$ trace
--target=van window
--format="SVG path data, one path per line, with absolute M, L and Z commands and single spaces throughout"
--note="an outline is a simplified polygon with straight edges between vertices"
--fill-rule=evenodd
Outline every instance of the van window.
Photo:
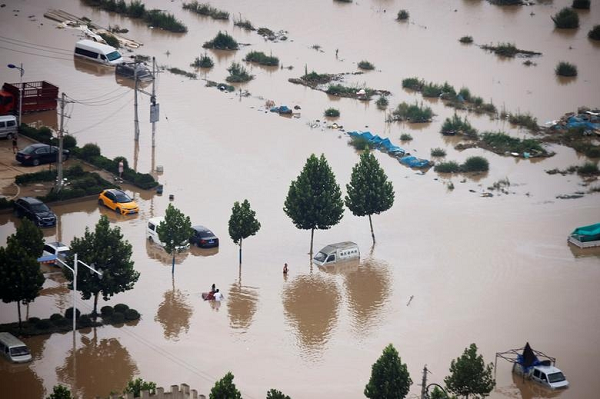
M 25 346 L 17 346 L 19 347 L 14 347 L 10 348 L 10 355 L 13 356 L 20 356 L 29 355 L 30 353 L 27 347 Z
M 4 122 L 0 122 L 0 128 L 5 128 L 6 127 L 6 123 Z
M 335 260 L 335 256 L 334 254 L 330 254 L 332 255 L 328 255 L 330 256 L 328 257 L 326 262 L 328 263 L 330 262 L 334 262 Z
M 48 245 L 45 245 L 43 249 L 51 254 L 55 254 L 55 252 L 54 248 Z
M 155 225 L 150 222 L 148 224 L 148 228 L 153 231 L 155 230 Z
M 110 53 L 105 57 L 107 57 L 109 61 L 113 61 L 118 59 L 121 58 L 121 54 L 117 51 L 114 51 Z
M 533 375 L 535 376 L 533 377 L 539 378 L 540 376 L 540 371 L 536 369 L 534 369 Z
M 314 259 L 319 262 L 324 262 L 326 258 L 326 254 L 322 252 L 318 252 Z
M 75 50 L 75 53 L 81 55 L 91 58 L 95 59 L 98 58 L 98 53 L 88 50 L 77 47 Z
M 8 121 L 7 122 L 7 126 L 9 127 L 16 126 L 16 121 L 12 120 Z

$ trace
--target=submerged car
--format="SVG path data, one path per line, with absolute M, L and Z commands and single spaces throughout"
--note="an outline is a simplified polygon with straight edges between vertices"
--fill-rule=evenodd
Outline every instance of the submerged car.
M 219 240 L 212 231 L 205 227 L 200 225 L 192 227 L 193 232 L 190 238 L 190 243 L 195 245 L 201 248 L 211 248 L 219 246 Z
M 36 166 L 45 163 L 52 163 L 58 161 L 58 155 L 59 151 L 58 147 L 40 143 L 36 143 L 28 146 L 21 150 L 16 155 L 16 160 L 24 165 L 31 165 Z M 63 149 L 63 161 L 65 161 L 69 158 L 70 154 L 69 150 Z
M 67 245 L 60 242 L 49 242 L 44 245 L 42 257 L 51 257 L 56 256 L 56 258 L 63 262 L 66 262 L 66 258 L 70 255 L 70 249 Z M 54 263 L 61 263 L 57 262 L 51 262 Z
M 160 240 L 157 229 L 160 224 L 164 221 L 164 217 L 156 217 L 148 220 L 148 223 L 146 227 L 146 239 L 152 243 L 156 243 L 162 247 L 165 247 L 166 244 Z M 188 249 L 190 245 L 188 240 L 186 240 L 176 247 L 176 251 L 182 251 Z
M 15 200 L 13 207 L 15 215 L 21 218 L 25 217 L 31 220 L 37 227 L 51 227 L 56 225 L 56 215 L 41 201 L 32 197 L 23 197 Z
M 146 65 L 142 63 L 132 63 L 126 63 L 118 64 L 115 69 L 115 74 L 131 79 L 134 79 L 137 74 L 137 79 L 143 81 L 148 81 L 152 80 L 152 75 L 150 71 Z
M 139 213 L 139 208 L 137 204 L 131 197 L 121 190 L 115 189 L 105 189 L 99 196 L 98 203 L 123 215 Z

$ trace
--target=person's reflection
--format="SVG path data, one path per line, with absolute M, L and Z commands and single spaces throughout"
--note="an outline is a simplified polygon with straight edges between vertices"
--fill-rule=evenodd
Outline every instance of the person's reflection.
M 190 319 L 193 312 L 192 308 L 187 302 L 187 294 L 182 293 L 179 289 L 176 289 L 173 281 L 172 289 L 165 292 L 163 300 L 159 306 L 155 318 L 162 326 L 164 330 L 164 338 L 169 339 L 176 340 L 183 331 L 188 332 L 190 324 Z

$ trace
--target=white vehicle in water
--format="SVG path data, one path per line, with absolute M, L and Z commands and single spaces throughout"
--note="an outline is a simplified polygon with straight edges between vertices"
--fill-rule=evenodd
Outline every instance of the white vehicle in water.
M 105 44 L 98 43 L 94 41 L 85 39 L 77 42 L 75 47 L 74 54 L 79 57 L 106 65 L 116 65 L 124 62 L 123 58 L 116 48 Z
M 360 252 L 356 243 L 348 241 L 342 242 L 328 245 L 319 251 L 313 258 L 313 263 L 319 266 L 323 266 L 332 265 L 339 262 L 354 260 L 358 260 L 360 257 Z
M 16 363 L 22 363 L 31 361 L 32 357 L 30 352 L 27 346 L 21 341 L 17 338 L 11 334 L 7 332 L 0 332 L 0 353 L 4 356 L 9 360 Z

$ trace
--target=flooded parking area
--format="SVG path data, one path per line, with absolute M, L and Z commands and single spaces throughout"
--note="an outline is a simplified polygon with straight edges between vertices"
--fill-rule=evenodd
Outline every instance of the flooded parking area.
M 551 175 L 545 172 L 593 161 L 567 147 L 552 144 L 553 157 L 528 159 L 500 155 L 478 148 L 456 150 L 459 139 L 440 135 L 441 124 L 456 111 L 480 131 L 503 131 L 519 139 L 533 136 L 503 119 L 459 111 L 401 88 L 407 76 L 462 87 L 510 112 L 531 113 L 541 125 L 581 106 L 600 107 L 600 46 L 586 37 L 590 28 L 600 22 L 600 5 L 593 3 L 590 12 L 580 12 L 580 28 L 571 33 L 554 29 L 550 17 L 571 1 L 539 1 L 531 6 L 502 8 L 485 1 L 407 1 L 372 0 L 352 3 L 307 1 L 302 3 L 226 0 L 211 5 L 231 12 L 230 21 L 217 21 L 182 10 L 182 2 L 143 1 L 148 9 L 166 9 L 187 25 L 188 33 L 176 34 L 149 28 L 145 23 L 95 9 L 78 0 L 8 1 L 0 11 L 0 58 L 7 63 L 23 63 L 25 81 L 48 80 L 74 100 L 66 106 L 66 129 L 81 145 L 96 142 L 108 158 L 124 155 L 138 171 L 155 174 L 165 194 L 122 186 L 141 208 L 138 215 L 121 215 L 98 205 L 96 198 L 68 204 L 49 204 L 59 219 L 56 228 L 44 229 L 44 240 L 69 243 L 106 216 L 133 246 L 133 260 L 140 277 L 134 288 L 98 305 L 125 303 L 142 314 L 139 322 L 24 339 L 35 359 L 28 365 L 12 365 L 0 359 L 0 383 L 9 398 L 42 398 L 58 383 L 68 385 L 80 398 L 107 396 L 138 376 L 164 387 L 185 382 L 204 395 L 229 370 L 244 398 L 262 398 L 271 387 L 293 397 L 361 398 L 373 364 L 389 342 L 395 345 L 413 380 L 409 396 L 419 396 L 423 365 L 430 369 L 429 381 L 442 384 L 451 363 L 470 343 L 476 343 L 486 362 L 494 362 L 495 353 L 529 344 L 554 357 L 570 383 L 568 391 L 550 392 L 512 376 L 510 363 L 498 361 L 493 398 L 594 398 L 600 389 L 595 366 L 600 354 L 600 251 L 571 248 L 565 239 L 575 227 L 600 222 L 600 194 L 589 192 L 598 182 L 585 183 L 578 175 Z M 360 246 L 361 260 L 338 268 L 322 269 L 310 263 L 310 230 L 297 230 L 282 209 L 290 185 L 312 153 L 325 155 L 344 194 L 358 156 L 344 131 L 369 130 L 421 157 L 429 158 L 432 147 L 444 148 L 447 159 L 462 162 L 475 154 L 489 159 L 490 171 L 475 175 L 449 175 L 412 170 L 381 151 L 374 153 L 396 190 L 394 207 L 372 218 L 377 244 L 373 246 L 368 220 L 354 216 L 346 208 L 342 222 L 328 230 L 315 230 L 315 250 L 335 242 L 354 241 Z M 154 56 L 161 67 L 156 86 L 161 118 L 156 127 L 156 147 L 152 147 L 148 95 L 139 94 L 140 140 L 134 143 L 133 86 L 109 68 L 73 58 L 72 51 L 81 31 L 56 28 L 56 23 L 42 16 L 49 9 L 60 9 L 92 19 L 97 25 L 128 27 L 128 36 L 144 44 L 133 53 Z M 319 73 L 354 73 L 361 59 L 375 63 L 375 70 L 344 77 L 344 84 L 390 90 L 388 112 L 402 102 L 427 104 L 436 114 L 430 124 L 385 123 L 387 114 L 372 102 L 331 96 L 287 81 L 314 70 Z M 174 277 L 169 254 L 145 238 L 148 219 L 164 215 L 169 203 L 177 207 L 196 225 L 207 226 L 221 240 L 218 249 L 193 248 L 177 256 Z M 45 269 L 46 281 L 38 299 L 22 310 L 26 316 L 44 318 L 72 306 L 71 292 L 59 269 Z M 238 261 L 238 247 L 229 239 L 228 222 L 234 202 L 248 199 L 262 227 L 258 233 L 244 241 L 242 265 Z M 231 62 L 241 62 L 256 78 L 230 93 L 206 86 L 206 80 L 224 82 Z M 509 41 L 524 49 L 543 53 L 525 67 L 521 58 L 500 58 L 477 45 Z M 273 42 L 232 25 L 239 15 L 260 27 L 287 31 L 287 41 Z M 227 31 L 243 44 L 239 51 L 219 52 L 201 48 L 220 31 Z M 265 68 L 242 61 L 253 50 L 279 57 L 282 68 Z M 568 81 L 557 80 L 553 68 L 563 59 L 578 65 L 579 75 Z M 20 220 L 10 213 L 0 214 L 0 243 L 15 232 Z M 281 117 L 265 109 L 266 100 L 298 108 L 293 117 Z M 26 114 L 24 121 L 58 127 L 56 115 Z M 0 324 L 16 321 L 16 304 L 0 303 Z M 214 282 L 224 295 L 222 303 L 204 302 L 201 296 Z M 212 70 L 196 70 L 188 65 L 205 52 L 215 61 Z M 497 191 L 489 198 L 480 195 L 501 178 L 511 181 L 506 193 Z M 18 82 L 18 72 L 1 66 L 1 82 Z M 197 80 L 169 73 L 167 66 L 198 73 Z M 322 113 L 332 106 L 341 112 L 339 119 L 325 119 Z M 407 23 L 394 20 L 400 8 L 411 12 Z M 0 172 L 14 171 L 18 164 L 10 158 Z M 457 40 L 471 34 L 476 44 L 467 47 Z M 78 299 L 78 306 L 90 313 L 93 302 Z M 324 120 L 342 125 L 344 130 L 326 128 Z M 557 199 L 557 195 L 585 194 L 577 199 Z M 10 152 L 10 143 L 2 139 L 0 151 Z M 410 133 L 412 141 L 400 142 L 400 134 Z M 282 275 L 283 263 L 289 264 L 289 274 Z

